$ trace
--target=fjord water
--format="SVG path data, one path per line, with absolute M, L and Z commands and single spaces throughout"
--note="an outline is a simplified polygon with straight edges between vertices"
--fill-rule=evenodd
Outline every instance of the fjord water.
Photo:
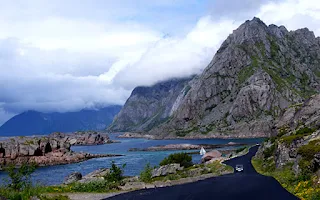
M 72 151 L 81 151 L 90 153 L 107 154 L 121 154 L 125 156 L 119 157 L 101 158 L 93 159 L 79 163 L 65 165 L 51 166 L 38 168 L 33 175 L 34 182 L 46 185 L 50 185 L 61 184 L 66 176 L 73 172 L 79 172 L 85 175 L 100 168 L 109 168 L 112 160 L 118 165 L 126 164 L 124 170 L 124 174 L 130 176 L 139 175 L 140 172 L 148 162 L 153 166 L 159 165 L 161 160 L 173 152 L 183 152 L 181 151 L 169 151 L 147 152 L 129 152 L 129 148 L 145 148 L 153 146 L 171 144 L 180 144 L 184 143 L 189 144 L 225 144 L 231 142 L 251 144 L 260 143 L 263 139 L 259 138 L 255 139 L 207 139 L 185 140 L 158 140 L 136 139 L 117 139 L 115 134 L 111 134 L 109 138 L 121 141 L 118 143 L 93 146 L 76 146 L 72 147 Z M 201 158 L 200 154 L 193 154 L 193 163 L 199 163 Z M 0 183 L 4 183 L 7 175 L 3 172 L 0 172 Z

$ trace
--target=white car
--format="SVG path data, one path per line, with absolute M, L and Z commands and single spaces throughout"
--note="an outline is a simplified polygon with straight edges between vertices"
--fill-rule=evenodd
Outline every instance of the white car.
M 238 172 L 242 172 L 243 170 L 243 165 L 238 164 L 238 166 L 237 164 L 235 170 Z

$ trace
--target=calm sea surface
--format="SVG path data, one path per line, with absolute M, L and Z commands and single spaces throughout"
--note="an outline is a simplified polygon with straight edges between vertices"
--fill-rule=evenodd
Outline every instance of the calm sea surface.
M 103 158 L 92 159 L 84 162 L 72 164 L 55 166 L 43 167 L 37 169 L 33 175 L 32 179 L 36 182 L 41 184 L 48 185 L 61 184 L 66 176 L 73 172 L 79 172 L 85 175 L 100 168 L 106 168 L 110 167 L 112 161 L 119 165 L 126 164 L 124 171 L 125 175 L 131 175 L 129 176 L 139 175 L 140 172 L 148 162 L 153 166 L 158 165 L 163 158 L 174 152 L 183 152 L 181 151 L 171 151 L 149 152 L 129 152 L 128 149 L 133 148 L 143 148 L 160 145 L 173 144 L 180 144 L 184 143 L 191 144 L 224 144 L 230 142 L 254 144 L 259 143 L 264 139 L 208 139 L 186 140 L 157 140 L 135 139 L 117 139 L 115 134 L 110 134 L 111 139 L 119 140 L 121 143 L 108 144 L 95 146 L 76 146 L 72 147 L 72 150 L 92 153 L 105 154 L 119 154 L 126 155 L 121 157 Z M 193 154 L 193 163 L 199 163 L 201 158 L 200 154 Z M 4 172 L 0 172 L 0 184 L 5 183 L 6 175 Z

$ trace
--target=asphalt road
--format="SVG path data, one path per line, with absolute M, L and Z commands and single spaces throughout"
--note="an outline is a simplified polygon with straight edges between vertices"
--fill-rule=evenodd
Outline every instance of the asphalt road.
M 259 146 L 256 146 L 251 148 L 248 154 L 240 157 L 235 158 L 225 162 L 227 164 L 235 168 L 235 164 L 243 164 L 244 167 L 244 171 L 222 176 L 211 178 L 205 180 L 192 183 L 162 188 L 148 189 L 140 190 L 118 195 L 107 199 L 109 200 L 186 200 L 196 200 L 213 199 L 218 200 L 222 199 L 231 200 L 273 200 L 285 200 L 298 199 L 298 198 L 286 191 L 274 178 L 261 175 L 256 172 L 251 164 L 251 159 L 255 154 Z

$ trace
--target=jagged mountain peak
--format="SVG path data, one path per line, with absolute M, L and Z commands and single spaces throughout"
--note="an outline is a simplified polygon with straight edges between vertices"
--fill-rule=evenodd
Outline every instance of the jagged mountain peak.
M 237 133 L 240 137 L 245 135 L 258 136 L 269 136 L 275 119 L 280 115 L 281 111 L 290 105 L 302 101 L 311 95 L 320 91 L 320 45 L 316 42 L 314 34 L 307 29 L 300 29 L 289 33 L 285 26 L 267 25 L 258 18 L 254 18 L 245 22 L 230 35 L 223 43 L 205 70 L 191 86 L 190 90 L 183 100 L 179 99 L 179 103 L 170 121 L 151 131 L 151 133 L 162 134 L 159 132 L 174 133 L 182 136 L 202 133 L 206 134 L 210 133 L 218 135 L 229 133 Z
M 183 87 L 175 90 L 178 94 L 171 93 L 170 104 L 171 110 L 165 114 L 166 118 L 160 123 L 150 123 L 147 129 L 139 130 L 147 130 L 151 127 L 147 134 L 161 137 L 265 137 L 271 135 L 274 122 L 289 105 L 302 102 L 313 94 L 320 92 L 320 46 L 319 39 L 315 37 L 313 32 L 306 29 L 301 29 L 289 32 L 284 26 L 268 25 L 258 18 L 254 18 L 245 22 L 241 25 L 228 36 L 203 72 Z M 152 114 L 148 112 L 154 103 L 143 95 L 137 98 L 133 95 L 124 107 L 128 115 L 118 116 L 115 120 L 125 126 L 126 119 L 133 121 L 138 117 L 133 112 L 139 112 L 140 121 L 152 121 L 157 114 L 156 110 L 159 106 L 154 106 Z M 167 95 L 160 94 L 156 105 L 165 105 Z M 142 102 L 145 107 L 145 113 L 141 110 L 135 110 L 135 105 Z M 123 131 L 134 131 L 138 129 L 132 128 Z M 148 88 L 152 91 L 156 88 Z M 143 101 L 137 102 L 138 98 Z
M 242 27 L 243 26 L 251 28 L 256 27 L 266 28 L 267 26 L 261 19 L 257 17 L 253 17 L 253 18 L 254 19 L 250 20 L 245 21 L 242 25 L 241 24 L 239 28 L 241 29 Z

